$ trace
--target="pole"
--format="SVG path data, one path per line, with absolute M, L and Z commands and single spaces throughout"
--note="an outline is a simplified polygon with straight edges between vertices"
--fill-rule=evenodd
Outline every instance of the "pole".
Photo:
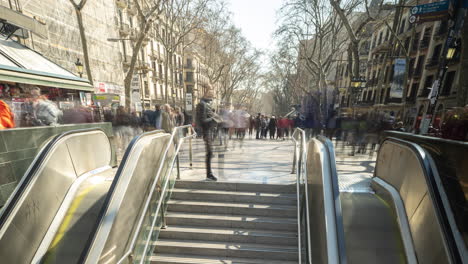
M 458 0 L 455 4 L 454 10 L 455 14 L 454 13 L 455 20 L 452 27 L 448 32 L 443 51 L 442 52 L 442 59 L 438 71 L 437 78 L 434 82 L 430 93 L 428 97 L 429 101 L 429 105 L 426 112 L 423 116 L 420 127 L 420 134 L 427 134 L 429 126 L 434 123 L 435 117 L 435 113 L 440 93 L 439 91 L 444 78 L 448 68 L 448 63 L 447 54 L 449 49 L 453 44 L 459 36 L 461 28 L 462 28 L 466 14 L 466 9 L 463 5 L 463 0 Z

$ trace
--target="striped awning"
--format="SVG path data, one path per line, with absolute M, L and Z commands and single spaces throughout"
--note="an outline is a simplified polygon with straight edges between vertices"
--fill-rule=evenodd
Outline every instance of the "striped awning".
M 8 40 L 0 39 L 0 81 L 11 82 L 51 87 L 71 89 L 86 91 L 94 91 L 94 89 L 86 79 L 80 78 L 46 58 L 40 54 L 12 40 Z

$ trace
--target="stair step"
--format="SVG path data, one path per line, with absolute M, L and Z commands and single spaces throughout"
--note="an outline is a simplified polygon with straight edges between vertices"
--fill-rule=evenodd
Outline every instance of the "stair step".
M 297 262 L 293 261 L 276 260 L 254 259 L 238 258 L 220 257 L 206 256 L 202 256 L 194 255 L 190 256 L 183 254 L 180 255 L 176 254 L 158 254 L 150 258 L 151 264 L 268 264 L 297 264 Z
M 169 226 L 174 225 L 206 226 L 215 227 L 237 228 L 269 230 L 280 230 L 297 232 L 297 220 L 294 218 L 280 218 L 256 216 L 245 216 L 231 215 L 209 214 L 185 213 L 169 212 L 166 215 L 166 221 Z
M 294 205 L 297 203 L 295 194 L 275 193 L 249 192 L 244 192 L 217 190 L 184 189 L 179 188 L 175 188 L 172 193 L 171 199 L 177 200 L 206 201 L 240 202 L 243 203 L 248 202 L 252 203 L 265 204 L 273 204 Z
M 296 185 L 292 184 L 267 184 L 245 183 L 222 182 L 200 181 L 189 181 L 177 180 L 175 187 L 181 189 L 183 188 L 188 189 L 214 190 L 234 191 L 247 192 L 254 192 L 277 193 L 285 193 L 296 194 Z
M 295 232 L 256 230 L 250 229 L 228 228 L 199 227 L 189 226 L 170 226 L 166 229 L 161 231 L 159 238 L 166 239 L 193 240 L 201 240 L 225 242 L 246 243 L 271 244 L 297 246 L 297 237 Z
M 292 261 L 297 260 L 298 256 L 297 247 L 293 246 L 256 244 L 240 243 L 210 242 L 204 241 L 196 241 L 174 240 L 159 239 L 155 244 L 155 253 L 183 254 L 186 255 L 204 255 L 211 256 L 230 257 L 263 259 L 286 260 Z
M 212 202 L 195 201 L 173 200 L 168 201 L 168 211 L 175 212 L 195 212 L 200 213 L 223 214 L 249 215 L 283 217 L 294 217 L 297 213 L 296 206 L 276 205 L 255 204 L 245 203 Z

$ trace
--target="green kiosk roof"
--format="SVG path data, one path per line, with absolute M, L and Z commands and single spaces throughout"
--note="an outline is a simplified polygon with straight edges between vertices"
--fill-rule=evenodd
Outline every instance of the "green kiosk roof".
M 83 91 L 94 91 L 88 80 L 75 76 L 75 75 L 49 60 L 40 54 L 12 40 L 8 40 L 0 39 L 0 81 L 12 82 L 52 87 L 80 90 Z

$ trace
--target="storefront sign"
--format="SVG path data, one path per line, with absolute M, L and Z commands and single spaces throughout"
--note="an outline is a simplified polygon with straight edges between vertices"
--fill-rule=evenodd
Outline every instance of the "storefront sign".
M 404 59 L 395 59 L 394 68 L 394 74 L 393 81 L 391 85 L 390 96 L 392 98 L 402 98 L 403 94 L 403 87 L 404 79 L 406 64 L 406 60 Z
M 95 85 L 95 92 L 98 93 L 106 93 L 121 94 L 123 90 L 123 87 L 119 85 L 109 83 L 101 82 L 96 82 Z
M 193 100 L 192 95 L 191 93 L 186 93 L 186 111 L 191 111 L 193 110 L 192 101 Z
M 435 21 L 440 20 L 448 16 L 449 6 L 449 0 L 442 1 L 414 6 L 411 10 L 411 14 L 409 20 L 410 23 L 419 23 L 431 21 Z
M 429 98 L 431 102 L 431 104 L 434 104 L 437 96 L 440 85 L 440 81 L 439 80 L 435 80 L 431 88 L 431 91 L 428 96 L 428 100 Z

